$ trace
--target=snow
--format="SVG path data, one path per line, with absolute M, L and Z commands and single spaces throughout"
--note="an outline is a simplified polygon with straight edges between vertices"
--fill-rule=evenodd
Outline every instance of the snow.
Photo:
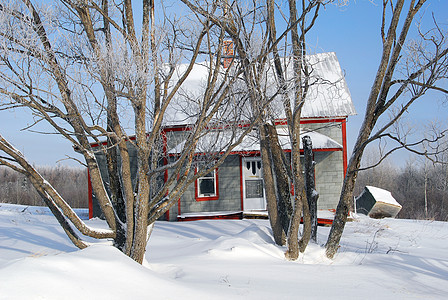
M 0 203 L 0 299 L 257 299 L 322 299 L 328 297 L 339 299 L 445 299 L 448 292 L 448 223 L 443 222 L 388 219 L 377 220 L 355 215 L 354 221 L 347 224 L 339 251 L 334 260 L 326 259 L 323 246 L 330 227 L 318 227 L 318 245 L 312 243 L 295 263 L 284 260 L 285 248 L 274 245 L 268 220 L 214 220 L 187 222 L 157 222 L 147 248 L 146 260 L 143 266 L 137 264 L 106 242 L 97 243 L 83 250 L 77 250 L 66 237 L 54 218 L 40 208 L 24 208 Z M 106 226 L 102 220 L 94 219 L 87 222 L 96 227 Z
M 335 52 L 329 52 L 307 55 L 305 58 L 308 64 L 310 74 L 309 79 L 309 86 L 304 105 L 301 112 L 301 118 L 326 117 L 340 117 L 344 116 L 355 115 L 356 112 L 352 102 L 350 93 L 341 68 Z M 287 73 L 291 79 L 293 73 L 293 62 L 292 58 L 288 58 L 284 60 L 287 65 Z M 279 108 L 282 104 L 278 96 L 272 105 L 274 111 L 283 111 Z M 294 99 L 293 95 L 294 91 L 293 86 L 295 84 L 290 79 L 289 88 L 290 99 Z M 273 69 L 272 72 L 271 78 L 275 78 Z M 279 85 L 272 83 L 271 86 L 274 87 Z M 280 115 L 279 118 L 284 118 L 284 115 Z
M 306 100 L 301 113 L 301 118 L 330 117 L 343 117 L 356 114 L 349 90 L 335 52 L 329 52 L 310 55 L 306 56 L 310 73 L 309 81 L 310 85 L 307 93 Z M 210 69 L 209 62 L 205 61 L 196 63 L 193 67 L 192 71 L 183 83 L 177 94 L 172 100 L 168 106 L 165 114 L 164 125 L 181 125 L 194 124 L 202 101 Z M 274 96 L 278 92 L 275 73 L 272 62 L 267 72 L 266 94 L 267 98 Z M 288 76 L 290 99 L 294 99 L 294 92 L 292 76 L 293 72 L 293 67 L 292 58 L 283 58 L 282 63 L 287 66 L 286 72 Z M 279 113 L 276 117 L 281 119 L 285 117 L 281 97 L 277 96 L 271 104 L 271 111 Z M 173 85 L 180 79 L 187 69 L 187 64 L 178 64 L 171 80 Z M 225 120 L 234 120 L 235 114 L 222 111 L 216 115 L 216 119 Z M 242 120 L 247 120 L 247 116 L 236 114 Z
M 200 138 L 196 146 L 196 152 L 199 153 L 215 152 L 222 151 L 227 147 L 225 146 L 234 143 L 242 132 L 241 130 L 237 131 L 236 137 L 232 135 L 235 133 L 230 130 L 225 130 L 223 131 L 210 131 Z M 342 145 L 331 138 L 323 134 L 303 128 L 300 135 L 300 148 L 303 149 L 302 140 L 303 136 L 307 135 L 311 138 L 313 149 L 343 149 Z M 245 136 L 240 144 L 233 148 L 233 152 L 250 151 L 260 151 L 260 142 L 257 135 L 254 132 Z M 277 126 L 276 128 L 280 144 L 283 149 L 291 149 L 291 144 L 289 139 L 288 128 L 285 126 Z M 171 154 L 181 153 L 185 145 L 185 141 L 182 141 L 167 152 Z
M 377 202 L 381 202 L 396 206 L 402 207 L 393 197 L 391 193 L 389 191 L 376 187 L 370 186 L 366 186 L 366 187 L 375 199 Z
M 234 214 L 241 213 L 241 211 L 224 211 L 226 212 L 220 211 L 216 211 L 218 212 L 210 212 L 192 213 L 184 213 L 180 215 L 177 216 L 180 217 L 204 217 L 219 216 L 230 215 Z

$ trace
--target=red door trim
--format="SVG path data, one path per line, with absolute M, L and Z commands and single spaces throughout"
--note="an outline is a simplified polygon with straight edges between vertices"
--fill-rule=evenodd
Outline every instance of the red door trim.
M 240 154 L 239 159 L 240 177 L 240 193 L 241 207 L 241 211 L 244 211 L 244 199 L 243 184 L 244 184 L 243 180 L 243 176 L 242 161 L 243 158 Z

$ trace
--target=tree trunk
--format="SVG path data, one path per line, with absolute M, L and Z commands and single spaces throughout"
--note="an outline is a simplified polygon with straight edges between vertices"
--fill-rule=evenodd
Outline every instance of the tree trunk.
M 354 188 L 364 149 L 362 146 L 368 138 L 373 127 L 373 124 L 367 125 L 365 121 L 360 131 L 360 134 L 354 148 L 354 152 L 351 156 L 346 175 L 344 181 L 339 202 L 337 207 L 335 216 L 329 235 L 326 245 L 326 254 L 328 258 L 333 258 L 337 251 L 352 203 Z
M 303 222 L 303 233 L 301 238 L 299 242 L 299 251 L 303 253 L 305 250 L 310 240 L 311 234 L 311 221 L 309 208 L 308 201 L 307 201 L 304 187 L 303 185 L 302 191 L 300 197 L 302 202 Z M 303 176 L 301 176 L 302 178 L 302 183 L 303 181 Z
M 298 139 L 293 135 L 292 152 L 294 184 L 294 192 L 295 196 L 294 201 L 293 217 L 291 219 L 288 234 L 288 249 L 285 255 L 288 260 L 296 260 L 299 256 L 299 251 L 304 252 L 309 241 L 311 232 L 309 209 L 308 203 L 306 199 L 304 180 L 300 160 L 300 153 Z M 300 224 L 302 217 L 303 219 L 303 233 L 299 243 L 298 241 L 298 232 Z M 295 132 L 299 132 L 298 128 Z
M 293 214 L 291 219 L 287 237 L 287 250 L 285 254 L 285 259 L 293 261 L 298 259 L 299 253 L 298 233 L 299 229 L 302 212 L 302 202 L 299 195 L 296 190 L 295 194 Z
M 264 126 L 260 124 L 259 128 L 260 136 L 260 148 L 263 167 L 263 177 L 264 181 L 267 204 L 267 208 L 270 222 L 273 233 L 274 240 L 277 245 L 285 245 L 286 237 L 282 227 L 281 221 L 278 214 L 277 194 L 276 192 L 274 175 L 272 167 L 274 163 L 273 163 L 269 145 L 268 135 Z
M 268 134 L 268 138 L 274 176 L 274 180 L 277 198 L 277 202 L 278 216 L 284 232 L 286 234 L 288 233 L 290 218 L 291 220 L 292 210 L 291 195 L 289 181 L 290 183 L 290 174 L 288 174 L 288 169 L 290 165 L 286 159 L 283 150 L 279 144 L 278 135 L 275 126 L 265 124 Z
M 340 198 L 337 208 L 335 216 L 326 245 L 326 254 L 328 258 L 333 258 L 337 251 L 352 203 L 354 188 L 363 153 L 373 128 L 382 112 L 384 102 L 387 97 L 388 89 L 396 64 L 410 24 L 407 18 L 400 37 L 400 42 L 396 44 L 396 32 L 404 2 L 403 0 L 398 0 L 393 10 L 393 15 L 388 30 L 386 39 L 383 35 L 383 46 L 382 57 L 367 101 L 367 105 L 363 123 L 360 129 L 348 167 L 344 180 Z M 397 44 L 397 48 L 393 47 Z
M 310 136 L 305 136 L 302 138 L 302 142 L 304 150 L 304 158 L 305 180 L 305 186 L 307 199 L 309 207 L 311 222 L 311 240 L 317 244 L 317 229 L 318 225 L 317 214 L 317 201 L 319 196 L 315 188 L 315 182 L 314 178 L 315 174 L 315 165 L 313 160 L 312 143 Z

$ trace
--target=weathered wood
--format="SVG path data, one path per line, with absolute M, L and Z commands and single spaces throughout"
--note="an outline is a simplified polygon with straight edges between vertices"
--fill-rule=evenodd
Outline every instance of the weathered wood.
M 395 218 L 400 211 L 402 207 L 392 196 L 390 192 L 376 187 L 366 186 L 360 196 L 356 198 L 356 212 L 365 214 L 372 218 L 381 218 L 390 217 Z
M 304 158 L 305 180 L 305 184 L 306 194 L 310 212 L 311 224 L 311 240 L 316 243 L 317 241 L 317 229 L 318 225 L 317 212 L 317 201 L 319 196 L 315 188 L 315 164 L 313 160 L 312 142 L 310 136 L 303 136 L 302 141 L 304 152 Z
M 277 202 L 278 216 L 284 232 L 286 234 L 288 233 L 289 225 L 293 208 L 292 208 L 290 187 L 289 183 L 290 179 L 288 175 L 288 171 L 289 165 L 284 157 L 284 151 L 280 146 L 276 127 L 266 123 L 267 132 L 269 133 L 268 137 L 270 152 L 272 159 L 272 165 L 275 182 L 275 187 L 277 198 Z
M 410 98 L 387 123 L 372 135 L 373 130 L 380 116 L 394 105 L 396 100 L 408 89 L 408 84 L 414 80 L 423 70 L 436 69 L 438 59 L 447 55 L 447 49 L 437 49 L 440 51 L 427 65 L 408 75 L 408 78 L 402 81 L 402 85 L 396 87 L 391 97 L 390 93 L 397 65 L 403 54 L 402 50 L 406 42 L 407 36 L 415 15 L 426 1 L 410 1 L 406 16 L 402 18 L 402 12 L 405 0 L 398 0 L 392 7 L 392 12 L 386 35 L 384 29 L 386 14 L 386 5 L 383 9 L 383 26 L 381 30 L 383 38 L 383 44 L 382 55 L 375 78 L 366 103 L 366 109 L 363 123 L 360 129 L 348 166 L 334 220 L 326 245 L 326 256 L 332 258 L 336 254 L 353 200 L 353 193 L 364 150 L 369 143 L 381 137 L 407 110 L 414 101 L 424 94 L 427 89 L 435 83 L 434 73 L 427 77 L 432 80 L 420 86 L 420 91 L 415 90 L 414 94 Z M 401 31 L 396 30 L 401 23 Z
M 286 237 L 282 227 L 281 221 L 278 214 L 277 194 L 276 191 L 275 182 L 272 165 L 273 165 L 272 156 L 270 150 L 269 141 L 267 135 L 266 128 L 263 126 L 259 126 L 260 138 L 260 148 L 263 167 L 263 177 L 264 181 L 267 204 L 267 208 L 269 216 L 271 227 L 273 231 L 274 240 L 277 245 L 284 245 L 286 240 L 285 239 Z

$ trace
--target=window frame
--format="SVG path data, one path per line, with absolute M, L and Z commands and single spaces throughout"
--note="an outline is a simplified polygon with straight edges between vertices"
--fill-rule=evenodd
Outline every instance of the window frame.
M 218 170 L 217 168 L 213 170 L 214 187 L 215 193 L 211 195 L 208 195 L 200 194 L 200 183 L 201 179 L 209 179 L 212 177 L 207 177 L 203 176 L 196 179 L 195 184 L 195 197 L 196 201 L 207 201 L 218 200 L 219 198 L 219 183 L 218 174 Z

